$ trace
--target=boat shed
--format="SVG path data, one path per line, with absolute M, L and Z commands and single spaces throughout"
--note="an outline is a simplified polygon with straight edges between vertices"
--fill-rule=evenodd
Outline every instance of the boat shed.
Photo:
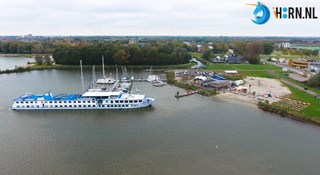
M 216 80 L 210 79 L 205 79 L 207 80 L 203 80 L 201 84 L 202 86 L 207 87 L 211 87 L 211 84 Z
M 217 80 L 209 82 L 203 85 L 208 88 L 213 88 L 217 90 L 219 90 L 223 89 L 228 88 L 230 84 L 229 80 Z
M 216 88 L 214 89 L 219 90 L 223 89 L 228 88 L 230 83 L 229 80 L 216 80 L 218 81 L 214 81 L 211 85 L 211 87 Z

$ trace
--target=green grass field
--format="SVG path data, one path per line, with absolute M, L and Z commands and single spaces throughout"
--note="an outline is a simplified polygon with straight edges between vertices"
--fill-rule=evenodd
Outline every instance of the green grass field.
M 208 70 L 228 70 L 251 71 L 259 71 L 276 70 L 281 70 L 281 68 L 270 64 L 260 64 L 256 65 L 252 64 L 213 64 L 207 67 Z
M 265 78 L 275 78 L 275 77 L 269 74 L 268 71 L 240 71 L 240 74 L 244 76 L 260 77 Z
M 290 98 L 301 101 L 311 103 L 311 105 L 305 109 L 299 112 L 300 113 L 306 116 L 314 119 L 315 120 L 320 120 L 320 99 L 314 97 L 310 95 L 303 91 L 297 89 L 291 86 L 286 84 L 286 85 L 290 90 L 292 92 L 289 96 Z
M 284 54 L 280 51 L 276 51 L 276 50 L 270 55 L 261 55 L 260 57 L 261 59 L 276 58 L 285 58 L 290 59 L 305 58 L 311 58 L 316 60 L 320 60 L 320 56 L 313 56 L 297 55 Z
M 212 64 L 205 69 L 210 70 L 214 70 L 220 72 L 221 72 L 224 70 L 238 70 L 242 77 L 243 76 L 251 76 L 255 77 L 272 78 L 276 78 L 268 74 L 269 69 L 270 70 L 279 71 L 282 69 L 278 67 L 270 64 L 261 64 L 257 65 L 249 64 Z

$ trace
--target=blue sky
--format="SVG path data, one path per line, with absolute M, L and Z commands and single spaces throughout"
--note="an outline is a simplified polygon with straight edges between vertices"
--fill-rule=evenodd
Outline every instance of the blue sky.
M 181 35 L 236 36 L 320 36 L 320 20 L 275 20 L 272 15 L 269 22 L 263 25 L 257 25 L 252 22 L 254 7 L 245 5 L 248 3 L 255 3 L 258 1 L 246 0 L 62 0 L 0 0 L 0 35 L 22 35 L 30 33 L 36 35 Z M 264 3 L 270 8 L 273 6 L 316 6 L 316 15 L 320 18 L 320 4 L 318 0 L 265 0 Z

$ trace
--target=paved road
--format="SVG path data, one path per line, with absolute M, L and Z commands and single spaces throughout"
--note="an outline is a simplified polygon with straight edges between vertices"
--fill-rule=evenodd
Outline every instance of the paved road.
M 294 87 L 307 93 L 315 97 L 320 98 L 320 94 L 318 94 L 314 92 L 309 90 L 305 90 L 304 87 L 298 85 L 282 78 L 282 77 L 278 75 L 273 71 L 268 71 L 269 73 L 270 74 L 274 76 L 279 78 L 281 81 Z

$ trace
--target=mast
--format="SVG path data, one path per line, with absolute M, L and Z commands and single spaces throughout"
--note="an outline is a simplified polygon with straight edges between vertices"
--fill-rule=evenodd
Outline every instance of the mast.
M 116 80 L 119 80 L 118 75 L 118 66 L 116 64 Z
M 96 86 L 95 82 L 96 82 L 95 68 L 95 65 L 93 65 L 92 72 L 92 88 L 94 89 Z
M 152 75 L 153 71 L 152 70 L 152 66 L 150 66 L 149 75 Z
M 80 64 L 81 74 L 81 78 L 82 88 L 82 92 L 84 92 L 84 86 L 83 75 L 82 64 L 82 60 L 80 60 Z
M 105 78 L 105 74 L 104 63 L 104 55 L 102 55 L 102 62 L 103 74 L 103 78 Z

